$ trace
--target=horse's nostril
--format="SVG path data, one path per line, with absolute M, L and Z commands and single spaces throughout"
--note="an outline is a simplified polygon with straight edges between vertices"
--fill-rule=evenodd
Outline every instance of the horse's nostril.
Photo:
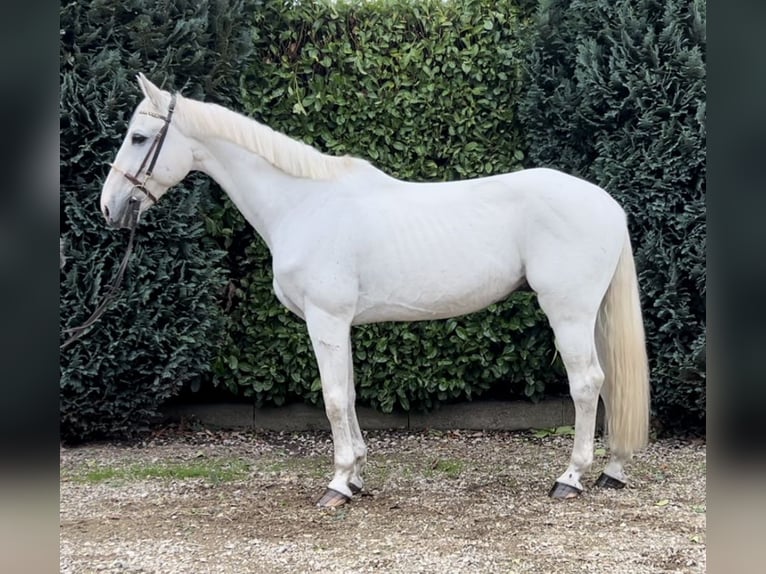
M 109 208 L 106 206 L 104 206 L 103 211 L 106 218 L 109 219 L 110 213 Z

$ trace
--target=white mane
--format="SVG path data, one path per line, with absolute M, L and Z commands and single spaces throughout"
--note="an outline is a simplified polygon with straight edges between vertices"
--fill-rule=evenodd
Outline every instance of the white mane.
M 304 143 L 293 139 L 241 114 L 234 112 L 216 104 L 200 102 L 192 99 L 184 98 L 177 94 L 178 103 L 175 113 L 182 130 L 190 135 L 217 137 L 238 145 L 260 156 L 274 166 L 290 175 L 301 178 L 328 180 L 335 179 L 348 172 L 353 166 L 368 163 L 363 160 L 349 156 L 332 156 L 324 154 Z

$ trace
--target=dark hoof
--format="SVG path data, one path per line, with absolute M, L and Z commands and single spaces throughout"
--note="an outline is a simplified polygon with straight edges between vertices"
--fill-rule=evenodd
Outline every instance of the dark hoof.
M 340 492 L 330 488 L 328 488 L 320 499 L 316 503 L 319 508 L 335 508 L 350 502 L 351 498 Z
M 616 489 L 621 489 L 625 487 L 626 483 L 621 481 L 606 474 L 602 472 L 596 481 L 596 485 L 600 487 Z
M 351 491 L 353 495 L 355 495 L 359 494 L 362 490 L 362 488 L 358 486 L 351 482 L 350 483 L 349 481 L 348 486 Z
M 570 485 L 556 481 L 549 492 L 549 497 L 557 499 L 570 499 L 577 498 L 582 492 L 582 490 Z

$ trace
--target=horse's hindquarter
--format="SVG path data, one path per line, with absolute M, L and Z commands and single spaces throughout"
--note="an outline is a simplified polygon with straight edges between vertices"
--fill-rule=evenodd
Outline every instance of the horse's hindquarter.
M 538 294 L 566 292 L 569 298 L 580 297 L 593 298 L 593 305 L 598 305 L 611 279 L 625 240 L 626 224 L 625 213 L 613 198 L 598 186 L 572 176 L 549 169 L 536 169 L 525 172 L 530 191 L 525 204 L 526 226 L 524 256 L 527 282 Z

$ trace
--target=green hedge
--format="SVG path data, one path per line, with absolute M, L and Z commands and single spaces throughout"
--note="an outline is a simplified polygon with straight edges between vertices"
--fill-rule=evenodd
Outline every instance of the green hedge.
M 61 228 L 67 263 L 60 276 L 61 328 L 80 325 L 100 300 L 123 255 L 127 239 L 126 233 L 108 230 L 98 209 L 99 196 L 107 168 L 126 133 L 127 123 L 141 93 L 133 76 L 142 70 L 156 82 L 172 85 L 197 98 L 208 92 L 226 104 L 237 91 L 236 67 L 249 50 L 248 29 L 238 23 L 241 4 L 198 1 L 154 2 L 127 0 L 118 3 L 90 2 L 66 3 L 60 11 L 61 41 Z M 196 383 L 210 371 L 225 324 L 219 301 L 225 278 L 224 254 L 206 234 L 200 212 L 209 209 L 209 181 L 197 177 L 185 183 L 143 219 L 137 234 L 137 245 L 119 297 L 90 332 L 60 355 L 61 433 L 64 440 L 123 435 L 145 428 L 156 414 L 158 406 L 177 393 L 183 385 Z
M 529 147 L 528 164 L 550 166 L 578 174 L 605 187 L 625 208 L 629 217 L 641 288 L 653 383 L 653 407 L 659 421 L 666 426 L 703 428 L 705 419 L 705 361 L 706 225 L 704 196 L 706 181 L 706 70 L 705 1 L 668 0 L 579 0 L 541 3 L 536 31 L 528 56 L 529 83 L 521 107 L 521 117 Z
M 514 1 L 491 2 L 479 0 L 457 2 L 397 0 L 373 2 L 304 3 L 285 10 L 282 1 L 267 1 L 254 17 L 255 54 L 251 65 L 245 68 L 242 83 L 246 111 L 277 129 L 330 153 L 360 155 L 396 177 L 418 180 L 448 180 L 492 174 L 522 168 L 523 138 L 516 116 L 516 105 L 523 86 L 521 79 L 526 18 Z
M 332 154 L 350 154 L 370 159 L 376 166 L 400 178 L 412 180 L 450 180 L 511 171 L 522 168 L 524 141 L 516 115 L 516 103 L 523 87 L 521 66 L 528 11 L 518 9 L 518 1 L 401 2 L 303 3 L 285 9 L 282 1 L 266 1 L 254 16 L 254 56 L 242 75 L 244 110 L 271 127 Z M 549 327 L 532 294 L 523 293 L 480 314 L 454 320 L 427 323 L 374 325 L 355 328 L 353 338 L 359 402 L 385 410 L 434 407 L 438 402 L 475 397 L 498 385 L 506 396 L 541 398 L 546 386 L 562 380 L 562 370 L 556 359 Z M 280 403 L 297 398 L 313 403 L 321 402 L 318 373 L 303 323 L 282 308 L 273 295 L 269 255 L 264 245 L 242 222 L 229 204 L 207 222 L 211 233 L 226 238 L 232 255 L 233 286 L 227 343 L 216 365 L 216 383 L 255 398 L 257 404 Z

